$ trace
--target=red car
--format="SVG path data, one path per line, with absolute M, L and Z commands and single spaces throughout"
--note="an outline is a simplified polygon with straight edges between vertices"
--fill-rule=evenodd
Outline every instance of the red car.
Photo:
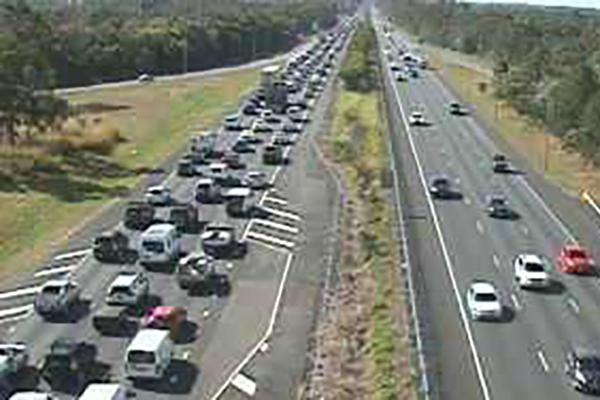
M 575 245 L 566 245 L 561 251 L 558 257 L 558 265 L 561 272 L 572 273 L 589 273 L 593 271 L 595 267 L 595 263 L 589 251 L 583 247 Z
M 173 306 L 158 306 L 149 309 L 145 316 L 141 320 L 141 328 L 164 329 L 169 331 L 172 338 L 177 337 L 181 328 L 187 319 L 187 312 L 183 307 Z

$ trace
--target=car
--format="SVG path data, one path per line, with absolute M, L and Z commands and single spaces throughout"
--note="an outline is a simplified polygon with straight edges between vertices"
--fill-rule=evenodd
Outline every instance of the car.
M 501 303 L 497 292 L 493 284 L 487 281 L 483 281 L 479 280 L 472 283 L 467 292 L 467 303 L 471 316 L 475 320 L 479 320 L 488 319 L 497 320 L 502 317 L 503 307 Z
M 493 156 L 492 163 L 492 168 L 493 172 L 498 173 L 506 173 L 511 171 L 510 161 L 508 159 L 505 155 L 501 154 L 496 154 Z
M 155 206 L 168 205 L 171 201 L 171 193 L 170 189 L 164 186 L 154 186 L 147 189 L 145 194 L 145 198 L 148 203 Z
M 243 185 L 250 188 L 256 190 L 266 189 L 269 185 L 266 173 L 261 171 L 248 171 L 242 180 Z
M 205 284 L 210 280 L 210 276 L 215 273 L 214 258 L 201 251 L 196 252 L 192 252 L 180 260 L 175 271 L 177 281 L 180 288 L 185 290 L 190 289 L 196 286 L 201 286 Z
M 565 374 L 571 385 L 575 390 L 585 393 L 596 394 L 600 393 L 600 354 L 598 351 L 591 349 L 578 348 L 570 351 L 567 355 L 565 363 Z
M 395 77 L 396 81 L 401 82 L 407 81 L 407 77 L 404 73 L 400 72 L 397 72 L 395 75 Z
M 271 141 L 271 145 L 276 146 L 291 146 L 295 144 L 295 140 L 293 136 L 282 134 L 277 134 L 279 135 L 274 135 Z
M 263 141 L 262 137 L 253 133 L 249 132 L 244 132 L 246 133 L 243 133 L 239 136 L 238 141 L 246 142 L 247 143 L 251 145 L 258 145 L 262 143 Z M 253 152 L 254 151 L 254 147 L 252 147 Z
M 453 102 L 449 104 L 449 113 L 452 115 L 460 116 L 468 114 L 467 110 L 459 103 L 457 102 Z
M 452 197 L 454 193 L 452 186 L 451 180 L 447 177 L 443 175 L 435 176 L 430 180 L 429 188 L 429 192 L 434 199 L 444 199 Z
M 234 226 L 222 223 L 209 223 L 206 227 L 200 238 L 202 247 L 205 253 L 215 258 L 235 257 L 239 258 L 245 255 L 247 251 L 247 241 L 237 239 L 236 230 Z
M 150 289 L 150 282 L 145 273 L 131 270 L 132 271 L 123 271 L 119 273 L 111 283 L 107 292 L 105 300 L 108 305 L 115 306 L 139 306 L 147 299 Z
M 140 74 L 138 78 L 138 82 L 143 83 L 149 83 L 154 81 L 154 76 L 153 76 L 150 74 Z
M 236 153 L 233 154 L 242 153 L 251 153 L 255 151 L 254 146 L 247 140 L 247 136 L 242 137 L 241 135 L 232 146 L 231 150 Z M 224 155 L 227 156 L 228 154 Z
M 298 134 L 302 132 L 302 130 L 300 126 L 298 124 L 294 123 L 285 123 L 283 127 L 283 132 L 285 133 Z
M 67 279 L 54 279 L 46 282 L 37 294 L 34 300 L 34 310 L 43 317 L 58 315 L 58 314 L 67 315 L 79 303 L 80 299 L 81 290 L 78 284 Z
M 260 115 L 260 111 L 258 106 L 257 105 L 259 104 L 252 103 L 248 103 L 243 107 L 242 111 L 244 115 L 253 116 L 258 116 Z
M 505 196 L 496 194 L 489 197 L 486 210 L 489 216 L 493 218 L 500 218 L 505 219 L 513 217 L 513 212 L 510 207 L 508 201 Z
M 254 124 L 253 129 L 254 132 L 259 133 L 269 133 L 273 131 L 273 127 L 272 127 L 263 120 L 261 119 L 257 119 Z
M 281 117 L 278 116 L 273 114 L 264 118 L 264 120 L 268 123 L 273 125 L 277 125 L 282 123 L 282 121 Z
M 149 309 L 141 320 L 140 323 L 140 329 L 155 329 L 168 330 L 172 338 L 177 337 L 182 327 L 187 322 L 187 313 L 186 309 L 180 306 L 157 306 Z
M 408 69 L 408 75 L 409 77 L 414 79 L 419 78 L 420 75 L 417 69 L 413 68 L 409 68 L 411 69 Z
M 560 271 L 567 273 L 578 273 L 585 274 L 594 272 L 596 264 L 589 250 L 582 246 L 578 245 L 566 245 L 561 250 L 557 258 L 557 263 Z
M 396 63 L 391 63 L 390 65 L 390 69 L 395 72 L 399 71 L 401 70 L 401 66 Z
M 516 257 L 513 263 L 515 279 L 519 287 L 526 289 L 544 289 L 549 287 L 551 283 L 547 266 L 540 256 L 533 254 L 521 254 Z
M 177 175 L 181 177 L 191 177 L 195 176 L 196 172 L 196 169 L 192 160 L 188 158 L 184 158 L 179 161 L 177 165 Z
M 222 161 L 227 165 L 229 169 L 237 170 L 238 169 L 242 169 L 246 168 L 246 164 L 242 161 L 238 153 L 234 152 L 230 152 L 232 153 L 227 153 L 223 156 Z
M 68 385 L 72 385 L 78 374 L 83 373 L 87 373 L 91 375 L 92 372 L 99 373 L 98 368 L 98 348 L 94 343 L 83 341 L 78 341 L 68 338 L 59 337 L 50 344 L 49 352 L 45 357 L 41 365 L 41 375 L 46 381 L 51 382 L 51 386 L 57 386 L 64 387 Z M 102 379 L 106 377 L 107 370 L 103 370 L 101 376 L 96 377 Z
M 424 116 L 423 112 L 419 111 L 412 111 L 410 115 L 409 116 L 409 124 L 412 126 L 425 126 L 427 123 Z
M 124 259 L 130 252 L 129 237 L 118 229 L 114 229 L 103 233 L 95 238 L 94 239 L 92 247 L 93 256 L 100 262 L 118 262 Z

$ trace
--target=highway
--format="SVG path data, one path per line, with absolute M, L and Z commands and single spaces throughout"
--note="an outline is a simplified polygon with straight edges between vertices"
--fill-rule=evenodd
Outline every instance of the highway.
M 559 251 L 565 243 L 578 242 L 591 249 L 596 260 L 600 259 L 597 216 L 528 168 L 526 161 L 485 129 L 474 115 L 454 116 L 448 112 L 448 105 L 457 99 L 432 70 L 423 70 L 419 78 L 409 78 L 407 82 L 397 82 L 390 69 L 390 61 L 384 53 L 385 46 L 390 42 L 394 48 L 414 48 L 403 34 L 395 31 L 388 40 L 377 19 L 378 34 L 388 106 L 393 120 L 392 147 L 395 165 L 404 174 L 397 184 L 403 191 L 404 214 L 408 216 L 409 241 L 420 311 L 425 311 L 424 352 L 429 363 L 430 398 L 457 399 L 575 399 L 585 397 L 570 387 L 564 375 L 564 362 L 567 352 L 574 347 L 600 348 L 600 323 L 596 317 L 600 301 L 598 276 L 572 276 L 557 271 L 555 260 Z M 501 323 L 473 322 L 466 308 L 465 295 L 470 284 L 477 279 L 491 280 L 500 291 L 507 312 Z M 552 267 L 553 286 L 547 291 L 525 291 L 516 286 L 512 263 L 516 255 L 534 253 L 543 256 Z M 458 200 L 433 200 L 426 190 L 430 176 L 443 172 L 452 179 L 463 196 Z M 516 220 L 498 220 L 488 217 L 485 211 L 487 195 L 503 193 L 520 217 Z M 507 153 L 519 170 L 510 174 L 497 174 L 492 171 L 492 156 L 498 153 Z M 421 109 L 430 126 L 418 127 L 409 126 L 408 117 L 413 109 Z
M 330 82 L 312 104 L 311 121 L 296 138 L 298 142 L 284 151 L 289 162 L 278 166 L 263 166 L 260 150 L 241 156 L 248 168 L 238 172 L 261 171 L 267 174 L 272 188 L 254 192 L 251 202 L 264 206 L 270 215 L 261 218 L 243 219 L 228 216 L 223 205 L 200 205 L 201 222 L 226 222 L 236 227 L 239 236 L 250 243 L 248 253 L 244 258 L 219 260 L 216 268 L 228 278 L 229 284 L 209 296 L 189 294 L 178 287 L 171 270 L 147 270 L 151 282 L 150 287 L 157 303 L 184 306 L 188 312 L 187 334 L 176 342 L 175 360 L 166 378 L 154 384 L 133 385 L 124 378 L 123 363 L 124 354 L 131 336 L 103 336 L 92 327 L 90 316 L 102 306 L 108 286 L 121 269 L 144 269 L 138 265 L 110 265 L 97 262 L 89 250 L 89 244 L 98 233 L 121 224 L 123 205 L 111 207 L 85 226 L 69 246 L 54 257 L 53 261 L 32 273 L 21 287 L 0 294 L 0 321 L 5 342 L 26 342 L 30 348 L 32 372 L 17 382 L 15 390 L 33 390 L 52 391 L 58 398 L 73 399 L 85 388 L 84 383 L 74 380 L 67 388 L 55 389 L 36 374 L 53 340 L 64 337 L 95 344 L 99 352 L 99 361 L 110 370 L 110 381 L 120 382 L 134 390 L 137 399 L 156 399 L 162 397 L 205 399 L 228 398 L 251 395 L 251 386 L 236 386 L 234 382 L 251 380 L 263 399 L 289 398 L 301 381 L 312 312 L 325 252 L 328 246 L 333 215 L 330 210 L 337 198 L 327 182 L 328 177 L 314 153 L 311 138 L 321 130 L 331 90 Z M 34 313 L 30 305 L 37 289 L 45 280 L 66 275 L 83 287 L 84 302 L 63 322 L 47 322 Z M 145 188 L 158 184 L 168 186 L 177 202 L 194 201 L 194 191 L 197 178 L 183 178 L 172 171 L 177 157 L 171 157 L 166 164 L 142 181 L 130 197 L 139 199 Z M 218 148 L 229 148 L 240 134 L 219 127 Z M 198 233 L 183 236 L 183 251 L 189 252 L 200 248 Z M 335 56 L 335 66 L 328 75 L 327 82 L 333 81 L 342 52 Z M 134 244 L 140 232 L 127 231 Z M 249 124 L 254 117 L 243 116 L 242 121 Z M 159 210 L 159 219 L 167 217 L 165 211 Z M 260 353 L 261 360 L 254 359 Z

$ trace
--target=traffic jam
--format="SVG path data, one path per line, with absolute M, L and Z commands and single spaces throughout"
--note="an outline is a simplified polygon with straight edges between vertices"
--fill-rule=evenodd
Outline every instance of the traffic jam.
M 191 364 L 188 353 L 203 340 L 203 322 L 236 291 L 234 270 L 254 267 L 247 259 L 259 247 L 282 253 L 294 253 L 301 218 L 298 213 L 286 209 L 286 201 L 276 189 L 277 178 L 293 165 L 294 149 L 303 138 L 318 100 L 332 76 L 351 31 L 352 23 L 344 23 L 308 42 L 290 55 L 284 67 L 275 65 L 262 69 L 260 86 L 243 99 L 237 112 L 225 117 L 219 130 L 192 132 L 184 154 L 174 163 L 172 171 L 151 179 L 142 196 L 129 200 L 123 206 L 119 225 L 89 239 L 90 248 L 57 257 L 52 269 L 40 269 L 34 275 L 36 285 L 0 295 L 0 302 L 18 296 L 18 309 L 26 311 L 23 318 L 15 319 L 0 347 L 0 381 L 3 398 L 18 400 L 69 398 L 102 400 L 125 399 L 152 391 L 154 381 L 174 385 L 178 378 L 173 376 L 173 363 L 184 361 Z M 110 346 L 112 355 L 102 354 L 106 346 Z

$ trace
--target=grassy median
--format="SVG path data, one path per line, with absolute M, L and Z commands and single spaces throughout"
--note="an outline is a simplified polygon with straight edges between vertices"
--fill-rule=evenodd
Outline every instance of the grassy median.
M 47 254 L 62 245 L 73 228 L 92 217 L 102 205 L 126 197 L 129 189 L 149 170 L 156 167 L 171 153 L 182 147 L 189 136 L 196 130 L 208 128 L 215 125 L 224 113 L 234 110 L 242 94 L 246 92 L 258 81 L 259 69 L 232 72 L 211 77 L 129 86 L 116 89 L 101 89 L 67 96 L 70 102 L 79 112 L 57 133 L 14 148 L 0 148 L 0 225 L 5 227 L 0 233 L 0 277 L 6 278 L 12 271 L 32 268 Z M 112 139 L 115 144 L 107 150 L 101 147 Z
M 398 251 L 392 228 L 394 219 L 389 190 L 383 187 L 382 178 L 389 165 L 387 154 L 385 118 L 379 106 L 379 93 L 376 86 L 369 89 L 360 86 L 358 91 L 349 90 L 349 85 L 338 84 L 331 114 L 331 126 L 323 144 L 327 155 L 337 165 L 343 180 L 346 201 L 342 211 L 342 238 L 340 280 L 337 290 L 337 312 L 323 331 L 326 338 L 326 357 L 329 361 L 326 373 L 327 399 L 347 399 L 368 398 L 380 400 L 413 399 L 416 393 L 409 359 L 408 329 L 404 294 L 397 269 Z M 376 77 L 376 67 L 372 59 L 366 65 Z

